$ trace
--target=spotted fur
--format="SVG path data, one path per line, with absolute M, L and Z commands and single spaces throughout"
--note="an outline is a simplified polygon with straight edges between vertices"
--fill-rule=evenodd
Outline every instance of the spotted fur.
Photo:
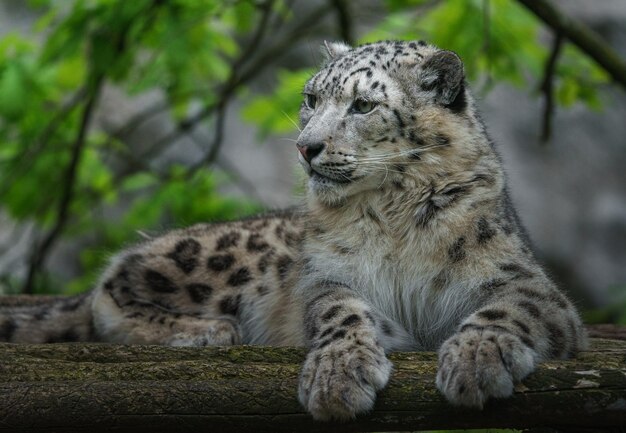
M 410 349 L 439 351 L 438 387 L 451 403 L 481 408 L 489 398 L 510 396 L 515 382 L 529 374 L 540 360 L 573 356 L 586 342 L 579 317 L 571 302 L 557 288 L 534 259 L 507 192 L 501 163 L 477 113 L 457 55 L 421 42 L 386 41 L 353 48 L 343 44 L 327 44 L 328 62 L 306 83 L 300 117 L 303 128 L 297 143 L 301 163 L 309 177 L 306 209 L 266 215 L 243 221 L 189 227 L 145 241 L 114 257 L 95 290 L 84 296 L 27 306 L 4 306 L 0 312 L 0 340 L 15 342 L 47 342 L 84 340 L 175 345 L 221 345 L 238 344 L 305 345 L 310 351 L 300 373 L 299 399 L 316 419 L 349 419 L 372 408 L 377 391 L 386 385 L 392 369 L 385 352 Z

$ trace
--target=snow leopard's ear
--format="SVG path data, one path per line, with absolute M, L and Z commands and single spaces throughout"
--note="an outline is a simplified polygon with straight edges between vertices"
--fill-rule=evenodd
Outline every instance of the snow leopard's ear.
M 435 91 L 434 97 L 437 102 L 456 111 L 459 111 L 464 108 L 465 89 L 464 82 L 465 77 L 463 64 L 458 55 L 451 51 L 440 50 L 427 57 L 421 64 L 418 78 L 420 87 L 424 91 Z
M 324 41 L 323 52 L 327 60 L 332 60 L 342 56 L 352 49 L 352 47 L 342 42 L 332 42 Z

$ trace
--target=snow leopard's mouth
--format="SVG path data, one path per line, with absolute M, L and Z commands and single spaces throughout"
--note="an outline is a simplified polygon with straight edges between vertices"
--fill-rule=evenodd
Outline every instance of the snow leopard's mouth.
M 318 183 L 329 184 L 333 183 L 338 184 L 346 184 L 352 182 L 353 179 L 348 175 L 339 172 L 335 173 L 324 173 L 318 168 L 313 167 L 311 164 L 302 158 L 300 158 L 300 162 L 305 171 L 309 177 L 309 178 Z
M 348 177 L 344 176 L 345 177 L 336 177 L 323 174 L 316 170 L 312 168 L 309 174 L 311 178 L 317 181 L 324 182 L 332 182 L 342 184 L 350 183 L 353 180 Z

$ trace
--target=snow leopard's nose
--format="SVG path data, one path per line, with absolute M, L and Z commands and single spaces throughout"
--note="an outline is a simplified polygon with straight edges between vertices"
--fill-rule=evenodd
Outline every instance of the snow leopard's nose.
M 317 142 L 308 144 L 297 143 L 297 147 L 300 152 L 306 161 L 310 163 L 313 158 L 322 152 L 326 145 L 324 142 Z

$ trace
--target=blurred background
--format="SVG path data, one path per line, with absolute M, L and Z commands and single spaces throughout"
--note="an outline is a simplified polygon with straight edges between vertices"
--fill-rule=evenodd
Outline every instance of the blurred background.
M 224 220 L 299 203 L 304 182 L 296 162 L 297 115 L 303 83 L 323 61 L 320 48 L 324 40 L 343 40 L 352 44 L 383 39 L 423 39 L 456 52 L 465 60 L 466 71 L 491 134 L 504 159 L 515 204 L 533 239 L 536 251 L 560 285 L 567 290 L 585 312 L 587 322 L 626 322 L 626 77 L 613 74 L 594 60 L 594 49 L 584 49 L 524 6 L 529 1 L 515 0 L 305 0 L 88 0 L 0 0 L 0 293 L 76 293 L 90 288 L 113 252 L 144 237 L 202 221 Z M 603 50 L 623 65 L 626 54 L 626 2 L 620 0 L 553 2 L 548 2 L 601 37 Z

